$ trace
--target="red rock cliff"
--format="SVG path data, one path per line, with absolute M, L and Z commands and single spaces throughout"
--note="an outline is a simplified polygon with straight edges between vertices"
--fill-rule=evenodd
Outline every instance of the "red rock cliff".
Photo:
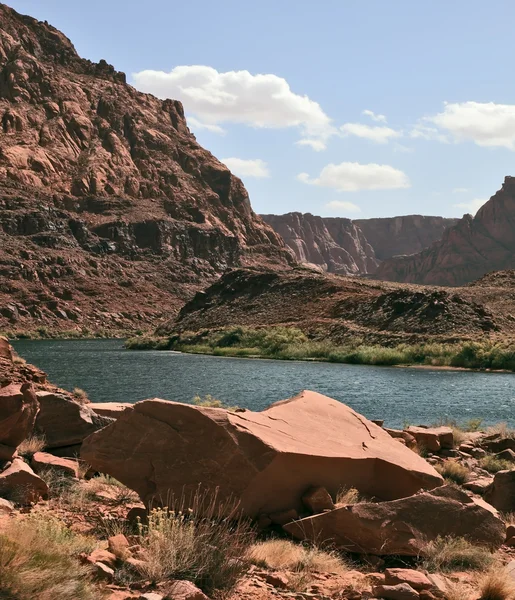
M 294 212 L 283 215 L 262 215 L 263 219 L 278 232 L 295 254 L 298 261 L 302 263 L 315 266 L 329 272 L 349 275 L 374 272 L 378 264 L 373 249 L 367 241 L 361 230 L 350 219 L 336 218 L 324 218 L 307 213 Z
M 506 177 L 502 187 L 478 212 L 475 217 L 467 214 L 454 226 L 445 231 L 442 239 L 421 252 L 410 256 L 395 257 L 383 262 L 376 274 L 377 278 L 393 281 L 458 286 L 474 280 L 491 271 L 515 268 L 515 177 Z
M 247 193 L 241 181 L 199 144 L 188 129 L 181 103 L 140 93 L 125 83 L 125 76 L 104 61 L 96 64 L 79 57 L 70 41 L 62 33 L 47 24 L 19 14 L 0 3 L 0 328 L 30 328 L 35 324 L 68 329 L 80 325 L 90 328 L 124 328 L 152 323 L 230 266 L 267 264 L 280 269 L 293 261 L 279 236 L 252 211 Z

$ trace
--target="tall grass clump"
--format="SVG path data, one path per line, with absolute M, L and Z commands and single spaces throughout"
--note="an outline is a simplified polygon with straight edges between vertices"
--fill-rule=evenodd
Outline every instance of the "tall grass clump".
M 503 470 L 512 470 L 515 466 L 515 464 L 508 460 L 499 458 L 494 455 L 488 455 L 479 460 L 479 465 L 480 467 L 491 473 L 496 473 Z
M 467 482 L 470 478 L 471 472 L 467 467 L 457 462 L 451 460 L 447 460 L 442 463 L 435 466 L 435 469 L 447 480 L 455 483 L 461 485 Z
M 298 590 L 305 588 L 313 579 L 313 574 L 319 572 L 328 572 L 342 574 L 349 571 L 350 567 L 342 556 L 333 551 L 323 550 L 314 546 L 309 546 L 282 539 L 272 539 L 253 544 L 249 549 L 248 556 L 251 562 L 259 567 L 276 570 L 284 570 L 292 572 L 293 576 L 289 578 L 291 588 Z
M 479 591 L 480 593 L 479 600 L 513 600 L 515 597 L 515 585 L 509 573 L 504 569 L 492 569 L 479 579 Z
M 18 446 L 17 450 L 19 455 L 28 460 L 30 460 L 36 453 L 44 450 L 46 442 L 44 437 L 33 435 L 25 440 Z
M 125 348 L 133 350 L 169 350 L 171 343 L 170 338 L 144 335 L 139 335 L 127 339 L 124 344 Z
M 496 560 L 493 554 L 485 547 L 474 545 L 465 539 L 458 537 L 446 536 L 448 537 L 439 537 L 425 546 L 423 553 L 425 557 L 424 566 L 429 572 L 437 572 L 439 571 L 448 572 L 460 570 L 474 570 L 483 572 L 492 567 Z
M 65 600 L 97 600 L 102 597 L 99 590 L 92 584 L 90 568 L 80 564 L 78 558 L 79 554 L 83 552 L 89 553 L 94 547 L 94 541 L 74 533 L 56 518 L 39 514 L 9 522 L 0 535 L 0 597 L 9 600 Z
M 215 594 L 219 597 L 231 591 L 237 582 L 249 567 L 248 549 L 255 539 L 254 531 L 250 524 L 238 513 L 236 504 L 219 500 L 217 493 L 211 495 L 198 489 L 189 499 L 184 495 L 180 500 L 171 502 L 168 508 L 158 508 L 150 511 L 147 525 L 139 524 L 143 564 L 139 567 L 142 575 L 154 582 L 170 579 L 185 579 L 193 582 L 208 595 Z

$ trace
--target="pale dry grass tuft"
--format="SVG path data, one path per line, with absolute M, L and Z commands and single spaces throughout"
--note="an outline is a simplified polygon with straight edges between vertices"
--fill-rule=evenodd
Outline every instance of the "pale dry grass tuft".
M 495 425 L 487 427 L 485 434 L 489 436 L 496 434 L 500 435 L 503 438 L 515 438 L 515 430 L 508 427 L 507 423 L 502 422 Z
M 462 583 L 448 582 L 444 598 L 446 600 L 472 600 L 472 595 L 471 591 L 469 587 Z
M 147 525 L 139 525 L 142 564 L 140 571 L 145 578 L 155 582 L 167 579 L 186 579 L 193 582 L 208 595 L 215 594 L 219 597 L 230 592 L 249 567 L 248 549 L 255 539 L 255 533 L 249 522 L 241 518 L 234 503 L 219 501 L 216 493 L 210 494 L 199 490 L 189 498 L 184 497 L 169 502 L 169 508 L 160 508 L 150 511 Z
M 505 569 L 500 570 L 496 569 L 492 569 L 479 579 L 480 600 L 513 600 L 515 597 L 515 585 L 508 574 Z
M 449 480 L 459 485 L 463 484 L 469 480 L 471 472 L 467 467 L 455 461 L 447 460 L 442 463 L 435 465 L 435 469 L 447 480 Z
M 475 545 L 463 538 L 447 536 L 449 537 L 439 537 L 425 546 L 423 553 L 425 557 L 424 566 L 429 572 L 449 572 L 459 570 L 472 570 L 485 572 L 496 563 L 496 558 L 487 548 Z
M 18 454 L 23 457 L 29 460 L 32 458 L 35 453 L 43 451 L 45 447 L 46 442 L 44 437 L 37 436 L 33 436 L 23 441 L 18 447 Z
M 479 466 L 484 469 L 491 473 L 496 473 L 503 470 L 511 470 L 515 466 L 512 462 L 505 459 L 501 459 L 495 456 L 490 454 L 479 460 Z
M 344 574 L 351 568 L 342 557 L 333 551 L 325 551 L 313 546 L 307 546 L 287 540 L 274 539 L 254 544 L 249 550 L 248 556 L 252 563 L 262 567 L 277 570 L 283 570 L 291 572 L 289 576 L 290 587 L 298 592 L 304 589 L 313 581 L 313 574 L 318 572 Z
M 78 402 L 82 404 L 86 404 L 90 402 L 88 394 L 85 390 L 81 389 L 82 388 L 75 387 L 73 391 L 73 395 L 74 399 Z
M 356 504 L 360 502 L 360 498 L 358 490 L 354 488 L 350 488 L 342 487 L 338 492 L 336 496 L 336 505 L 347 505 Z
M 97 600 L 104 595 L 92 584 L 90 568 L 80 564 L 77 556 L 83 552 L 91 552 L 95 545 L 94 540 L 72 533 L 61 521 L 47 515 L 36 514 L 25 518 L 10 521 L 0 536 L 0 597 L 9 600 L 65 600 Z

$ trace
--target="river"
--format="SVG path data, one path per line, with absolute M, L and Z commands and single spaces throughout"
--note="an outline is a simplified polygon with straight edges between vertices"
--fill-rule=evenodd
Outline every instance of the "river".
M 310 362 L 282 361 L 213 357 L 160 351 L 128 351 L 123 348 L 123 340 L 19 340 L 13 344 L 19 355 L 48 373 L 50 381 L 68 390 L 78 387 L 86 390 L 92 402 L 133 402 L 154 397 L 190 403 L 194 396 L 210 394 L 230 404 L 260 411 L 272 402 L 290 397 L 303 389 L 314 390 L 344 402 L 368 418 L 385 419 L 385 424 L 396 428 L 404 424 L 433 423 L 443 419 L 454 419 L 460 422 L 481 417 L 485 425 L 504 421 L 515 427 L 515 375 L 511 374 L 381 367 Z

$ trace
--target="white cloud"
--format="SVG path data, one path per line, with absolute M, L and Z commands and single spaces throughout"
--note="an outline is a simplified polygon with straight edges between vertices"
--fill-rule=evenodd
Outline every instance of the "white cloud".
M 470 190 L 469 188 L 459 187 L 458 188 L 454 188 L 452 191 L 452 193 L 466 193 L 470 192 Z
M 382 122 L 386 123 L 387 121 L 386 116 L 381 114 L 377 114 L 370 110 L 366 109 L 367 110 L 363 110 L 362 114 L 369 117 L 374 121 L 378 122 Z
M 515 150 L 515 105 L 496 104 L 492 102 L 482 103 L 469 101 L 460 103 L 445 103 L 444 111 L 429 119 L 437 126 L 450 132 L 456 141 L 474 141 L 478 146 L 497 147 L 505 147 L 511 150 Z
M 464 210 L 468 213 L 475 215 L 480 208 L 487 202 L 487 199 L 474 199 L 469 202 L 458 203 L 453 206 Z
M 417 123 L 409 133 L 409 137 L 416 139 L 422 139 L 430 141 L 438 141 L 444 143 L 448 143 L 449 139 L 436 128 L 428 126 L 421 122 Z
M 207 130 L 213 133 L 221 134 L 222 135 L 226 133 L 224 129 L 217 125 L 204 123 L 194 117 L 188 117 L 187 122 L 189 127 L 194 130 Z
M 334 200 L 329 202 L 325 205 L 325 209 L 326 208 L 333 211 L 348 213 L 354 213 L 361 212 L 360 207 L 351 202 Z
M 193 66 L 179 66 L 167 73 L 163 71 L 145 70 L 133 74 L 134 85 L 142 91 L 151 93 L 161 98 L 174 98 L 183 101 L 187 113 L 191 113 L 204 124 L 218 126 L 223 123 L 238 123 L 258 128 L 281 128 L 296 127 L 301 130 L 303 139 L 311 146 L 310 139 L 323 143 L 334 133 L 330 118 L 325 114 L 320 105 L 307 96 L 294 93 L 285 79 L 272 74 L 252 74 L 247 71 L 236 71 L 220 72 L 209 66 L 195 65 Z
M 301 173 L 296 177 L 301 182 L 312 185 L 331 188 L 341 192 L 367 190 L 407 188 L 411 186 L 409 179 L 405 173 L 389 165 L 367 164 L 344 162 L 339 164 L 329 164 L 324 167 L 318 177 L 313 179 L 306 173 Z
M 322 151 L 326 149 L 326 142 L 319 139 L 302 139 L 298 141 L 297 140 L 296 145 L 303 146 L 307 146 L 318 152 Z
M 383 144 L 387 143 L 391 139 L 401 137 L 402 133 L 386 126 L 371 126 L 358 123 L 347 123 L 339 128 L 345 137 L 351 135 L 370 140 L 376 143 Z
M 266 162 L 260 159 L 249 159 L 249 160 L 237 158 L 224 158 L 219 160 L 226 165 L 233 173 L 240 177 L 266 178 L 270 176 L 269 170 Z

